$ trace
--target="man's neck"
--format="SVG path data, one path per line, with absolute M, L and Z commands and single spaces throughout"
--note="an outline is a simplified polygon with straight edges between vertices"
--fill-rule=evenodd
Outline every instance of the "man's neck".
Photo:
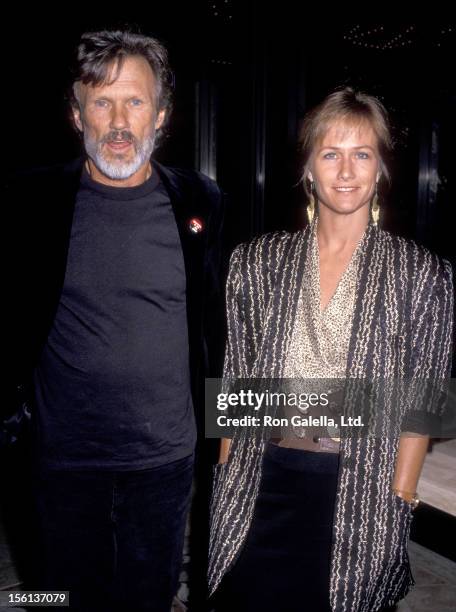
M 123 188 L 139 186 L 149 179 L 153 171 L 151 163 L 148 161 L 136 171 L 133 175 L 126 179 L 112 179 L 108 177 L 99 170 L 90 158 L 88 158 L 85 163 L 86 169 L 90 177 L 95 181 L 108 186 Z

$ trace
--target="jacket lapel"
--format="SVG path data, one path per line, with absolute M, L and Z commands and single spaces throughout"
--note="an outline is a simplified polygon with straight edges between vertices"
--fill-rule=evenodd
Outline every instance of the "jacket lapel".
M 204 366 L 202 362 L 203 318 L 203 305 L 205 293 L 204 280 L 205 276 L 209 210 L 209 196 L 204 192 L 202 181 L 195 180 L 195 174 L 181 170 L 167 168 L 154 161 L 153 165 L 158 172 L 170 198 L 181 242 L 184 260 L 186 276 L 186 290 L 189 351 L 193 397 L 199 396 L 198 381 L 202 381 L 201 374 Z
M 186 177 L 165 167 L 154 161 L 154 166 L 158 172 L 170 198 L 181 242 L 183 253 L 187 278 L 187 291 L 191 296 L 197 288 L 201 287 L 207 231 L 207 218 L 208 214 L 206 197 L 199 197 L 196 181 L 192 182 Z

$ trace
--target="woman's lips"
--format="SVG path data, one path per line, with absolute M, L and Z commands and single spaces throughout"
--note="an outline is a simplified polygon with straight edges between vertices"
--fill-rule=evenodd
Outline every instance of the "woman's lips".
M 350 193 L 358 189 L 358 187 L 334 187 L 335 190 L 339 193 Z

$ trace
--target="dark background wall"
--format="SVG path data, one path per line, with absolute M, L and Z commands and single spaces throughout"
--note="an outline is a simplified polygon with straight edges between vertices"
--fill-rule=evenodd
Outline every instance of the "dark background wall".
M 456 25 L 416 22 L 394 23 L 345 22 L 334 15 L 333 19 L 317 20 L 287 0 L 272 8 L 253 0 L 200 0 L 196 2 L 169 1 L 166 5 L 152 4 L 137 12 L 79 4 L 61 8 L 49 14 L 42 8 L 34 13 L 21 11 L 10 17 L 3 34 L 4 120 L 3 129 L 7 171 L 68 160 L 80 152 L 80 142 L 69 124 L 64 96 L 71 53 L 83 31 L 130 25 L 159 38 L 168 46 L 175 73 L 175 107 L 170 126 L 170 137 L 157 155 L 165 163 L 198 168 L 216 178 L 231 197 L 227 223 L 229 246 L 270 229 L 298 227 L 303 221 L 303 194 L 300 185 L 296 139 L 299 121 L 305 111 L 337 86 L 351 84 L 379 96 L 391 113 L 397 142 L 392 191 L 383 197 L 385 227 L 420 240 L 455 261 L 453 227 L 456 190 L 454 164 L 456 79 L 452 64 L 456 48 Z

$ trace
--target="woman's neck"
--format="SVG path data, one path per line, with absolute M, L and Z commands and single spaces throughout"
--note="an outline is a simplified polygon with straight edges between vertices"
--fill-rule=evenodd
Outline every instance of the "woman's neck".
M 318 214 L 317 235 L 319 248 L 324 250 L 330 253 L 337 254 L 353 250 L 361 239 L 367 227 L 369 219 L 364 210 L 360 210 L 355 213 L 346 215 L 336 214 L 321 207 Z

